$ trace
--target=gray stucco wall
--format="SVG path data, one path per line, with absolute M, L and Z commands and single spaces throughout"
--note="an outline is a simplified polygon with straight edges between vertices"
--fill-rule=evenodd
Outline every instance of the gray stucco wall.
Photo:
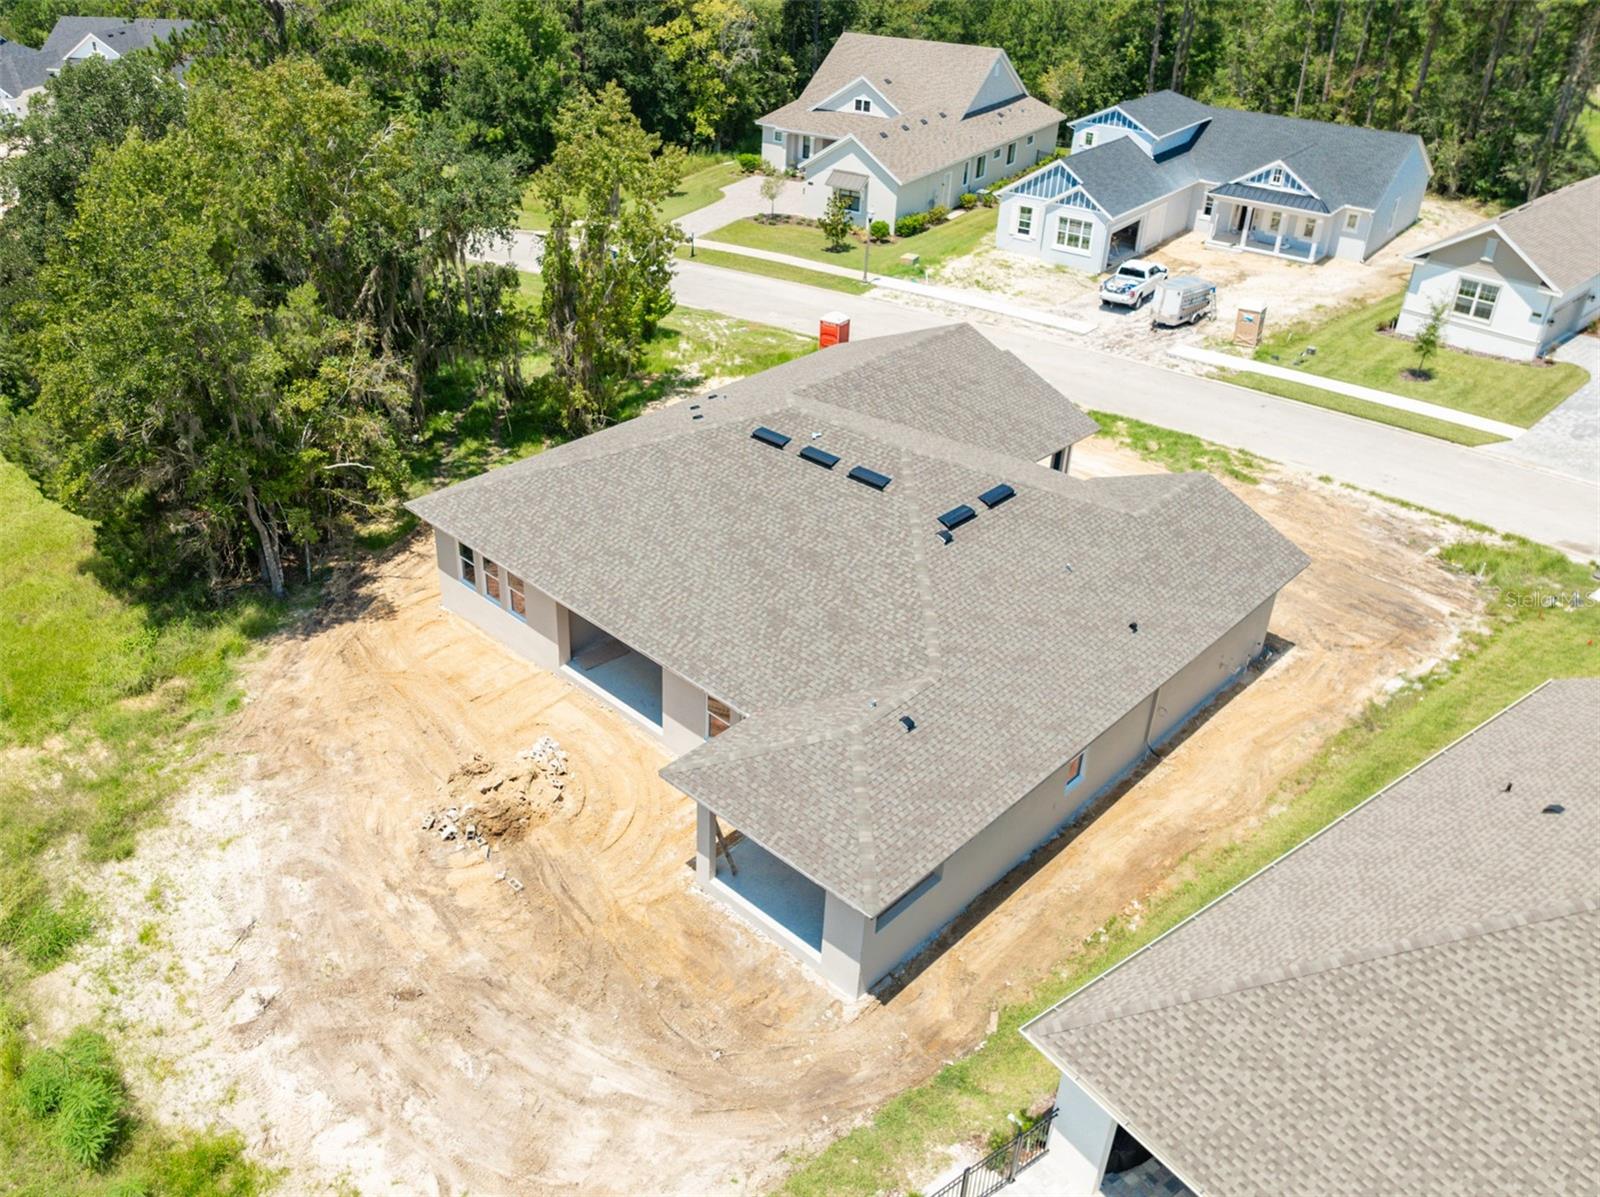
M 1420 145 L 1415 147 L 1391 182 L 1366 225 L 1367 237 L 1364 257 L 1368 257 L 1416 221 L 1429 179 L 1429 173 L 1424 152 Z

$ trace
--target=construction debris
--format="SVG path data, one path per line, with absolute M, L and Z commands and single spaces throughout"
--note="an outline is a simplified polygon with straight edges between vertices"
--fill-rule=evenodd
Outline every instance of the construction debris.
M 436 831 L 442 842 L 459 842 L 460 848 L 483 847 L 487 851 L 489 840 L 516 839 L 562 812 L 570 779 L 566 753 L 552 737 L 545 736 L 517 754 L 511 764 L 501 767 L 477 753 L 456 768 L 444 784 L 445 797 L 453 804 L 424 814 L 421 826 L 423 831 Z M 512 880 L 515 890 L 522 887 Z

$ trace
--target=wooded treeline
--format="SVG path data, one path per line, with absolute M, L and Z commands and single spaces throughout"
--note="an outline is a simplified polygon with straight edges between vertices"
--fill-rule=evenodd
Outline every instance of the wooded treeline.
M 792 97 L 844 29 L 1004 46 L 1034 93 L 1075 115 L 1163 86 L 1218 104 L 1415 131 L 1426 140 L 1443 193 L 1514 203 L 1596 171 L 1581 125 L 1600 65 L 1599 0 L 816 0 L 0 0 L 0 33 L 38 46 L 60 12 L 189 17 L 198 23 L 176 46 L 63 71 L 23 122 L 0 123 L 12 151 L 0 164 L 0 451 L 25 465 L 50 495 L 96 521 L 107 555 L 135 578 L 218 587 L 254 575 L 276 590 L 401 497 L 407 459 L 442 381 L 489 395 L 507 412 L 529 403 L 568 432 L 606 422 L 651 330 L 671 305 L 669 265 L 675 238 L 654 207 L 677 183 L 684 146 L 730 148 L 754 142 L 753 118 Z M 470 248 L 512 225 L 525 184 L 532 174 L 555 237 L 536 306 L 517 303 L 515 272 L 471 261 Z M 550 368 L 529 388 L 521 364 L 532 346 L 549 355 Z

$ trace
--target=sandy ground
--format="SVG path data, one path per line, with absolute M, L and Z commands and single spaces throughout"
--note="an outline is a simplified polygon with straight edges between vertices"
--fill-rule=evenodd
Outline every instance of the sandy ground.
M 1084 336 L 1087 345 L 1183 369 L 1183 365 L 1165 354 L 1176 343 L 1198 344 L 1230 335 L 1240 301 L 1267 304 L 1269 330 L 1360 301 L 1373 302 L 1403 290 L 1412 268 L 1404 254 L 1482 220 L 1482 214 L 1466 203 L 1427 197 L 1417 222 L 1363 263 L 1332 258 L 1314 265 L 1290 262 L 1260 254 L 1205 248 L 1203 235 L 1190 231 L 1142 255 L 1167 266 L 1171 275 L 1197 275 L 1218 284 L 1218 320 L 1179 330 L 1151 331 L 1148 309 L 1135 312 L 1099 304 L 1097 277 L 1001 250 L 990 242 L 970 255 L 950 260 L 931 273 L 929 281 L 951 286 L 979 287 L 1059 315 L 1095 323 L 1095 331 Z
M 747 1193 L 774 1181 L 787 1151 L 817 1146 L 986 1037 L 991 1011 L 1032 985 L 1097 927 L 1148 894 L 1197 848 L 1224 841 L 1266 816 L 1274 788 L 1388 683 L 1437 659 L 1477 614 L 1469 586 L 1426 555 L 1448 532 L 1430 521 L 1310 480 L 1280 475 L 1238 493 L 1310 553 L 1315 564 L 1280 597 L 1273 628 L 1288 654 L 1219 701 L 1171 754 L 979 902 L 890 994 L 846 1009 L 788 955 L 692 888 L 693 807 L 656 777 L 664 757 L 642 733 L 558 676 L 539 671 L 440 608 L 430 546 L 413 539 L 358 575 L 247 670 L 248 703 L 226 731 L 213 782 L 186 796 L 130 863 L 98 881 L 109 930 L 84 957 L 39 981 L 36 1005 L 56 1027 L 101 1013 L 117 1033 L 139 1099 L 168 1122 L 237 1128 L 261 1159 L 287 1170 L 285 1192 L 324 1192 L 338 1180 L 364 1193 Z M 450 772 L 477 753 L 501 763 L 546 734 L 568 751 L 573 788 L 555 816 L 486 860 L 420 829 Z M 1090 475 L 1148 469 L 1125 451 L 1093 441 L 1074 452 L 1074 470 Z

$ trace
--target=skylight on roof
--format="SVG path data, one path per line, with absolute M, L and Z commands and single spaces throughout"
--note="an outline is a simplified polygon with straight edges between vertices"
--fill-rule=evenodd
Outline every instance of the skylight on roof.
M 892 480 L 890 476 L 867 468 L 863 466 L 856 466 L 849 471 L 847 476 L 851 479 L 880 491 L 884 490 Z
M 947 531 L 952 531 L 975 518 L 977 513 L 972 507 L 962 504 L 940 515 L 937 520 Z
M 809 445 L 801 449 L 799 455 L 802 459 L 830 470 L 837 464 L 840 459 L 838 455 L 829 453 L 819 448 Z
M 979 496 L 980 500 L 987 508 L 992 509 L 1014 497 L 1016 492 L 1012 486 L 1003 483 L 995 486 L 984 492 Z
M 763 443 L 783 450 L 790 442 L 791 438 L 764 426 L 759 426 L 751 433 L 751 437 Z

